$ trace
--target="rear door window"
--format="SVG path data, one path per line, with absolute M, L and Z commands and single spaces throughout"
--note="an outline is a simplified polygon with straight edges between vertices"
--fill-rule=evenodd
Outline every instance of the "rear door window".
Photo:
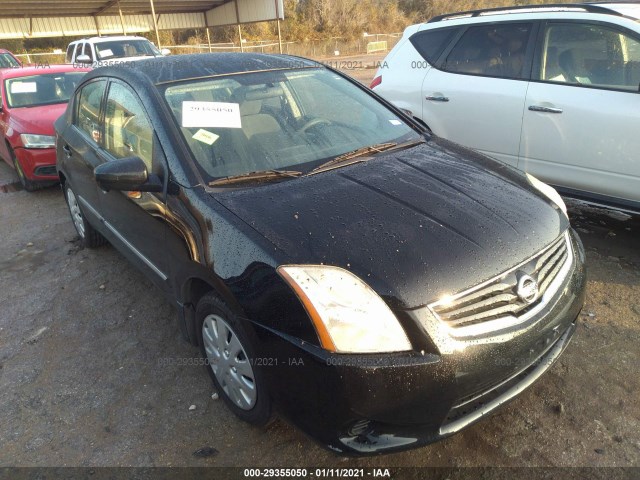
M 526 53 L 532 27 L 532 23 L 510 23 L 506 24 L 494 24 L 469 27 L 449 54 L 442 68 L 449 72 L 515 79 L 525 78 L 524 71 Z

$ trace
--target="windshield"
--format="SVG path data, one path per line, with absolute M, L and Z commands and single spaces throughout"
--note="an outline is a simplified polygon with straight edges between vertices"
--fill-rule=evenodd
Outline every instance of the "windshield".
M 0 53 L 0 68 L 13 68 L 20 67 L 20 63 L 10 54 L 6 53 Z
M 144 39 L 137 39 L 135 40 L 118 40 L 95 43 L 95 47 L 99 61 L 100 60 L 144 56 L 160 56 L 161 52 L 150 42 Z
M 6 98 L 8 106 L 12 108 L 23 107 L 29 107 L 67 102 L 74 91 L 76 86 L 85 74 L 85 72 L 68 72 L 64 73 L 46 74 L 13 78 L 5 80 L 5 86 Z
M 364 91 L 338 75 L 324 68 L 285 70 L 234 75 L 211 79 L 183 82 L 166 87 L 164 94 L 178 126 L 206 180 L 265 170 L 294 170 L 306 173 L 327 160 L 364 147 L 390 142 L 397 143 L 420 139 L 420 135 L 392 112 Z

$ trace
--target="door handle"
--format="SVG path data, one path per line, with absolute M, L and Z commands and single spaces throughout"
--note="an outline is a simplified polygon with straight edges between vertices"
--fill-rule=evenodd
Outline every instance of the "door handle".
M 554 107 L 549 107 L 536 105 L 532 105 L 527 108 L 531 111 L 539 112 L 544 113 L 550 113 L 559 114 L 563 113 L 563 109 Z
M 72 154 L 70 147 L 68 145 L 64 145 L 63 148 L 64 153 L 67 158 L 71 158 Z
M 425 96 L 426 100 L 440 102 L 449 102 L 449 98 L 445 96 L 441 95 L 436 95 L 432 96 Z

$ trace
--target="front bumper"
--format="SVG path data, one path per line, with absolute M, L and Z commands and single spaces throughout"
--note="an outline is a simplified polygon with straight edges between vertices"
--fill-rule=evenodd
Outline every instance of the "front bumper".
M 574 232 L 572 238 L 574 262 L 566 283 L 535 321 L 508 335 L 460 344 L 451 351 L 441 348 L 441 340 L 435 339 L 421 351 L 379 355 L 357 355 L 331 354 L 313 345 L 266 330 L 258 331 L 264 342 L 262 354 L 278 368 L 263 368 L 271 387 L 271 394 L 283 414 L 326 447 L 345 454 L 360 455 L 383 453 L 421 446 L 446 437 L 476 422 L 518 395 L 537 380 L 557 359 L 568 344 L 575 330 L 575 322 L 584 302 L 586 279 L 583 247 Z M 419 329 L 428 323 L 429 310 L 425 308 L 402 312 L 403 324 L 410 322 Z
M 15 153 L 17 159 L 27 179 L 33 181 L 54 181 L 58 180 L 58 175 L 56 169 L 56 153 L 55 148 L 34 149 L 16 148 Z

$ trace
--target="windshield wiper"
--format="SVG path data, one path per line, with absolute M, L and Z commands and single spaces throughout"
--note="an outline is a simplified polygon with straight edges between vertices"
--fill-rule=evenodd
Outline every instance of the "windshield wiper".
M 294 178 L 303 174 L 299 171 L 277 170 L 264 170 L 262 171 L 256 171 L 217 179 L 208 183 L 209 186 L 216 186 L 250 182 L 256 180 L 267 180 L 285 178 Z
M 425 140 L 421 139 L 398 144 L 393 142 L 384 143 L 363 147 L 341 155 L 336 157 L 329 161 L 315 168 L 307 174 L 310 175 L 331 169 L 366 161 L 364 157 L 370 154 L 379 153 L 393 149 L 408 148 L 425 142 Z

